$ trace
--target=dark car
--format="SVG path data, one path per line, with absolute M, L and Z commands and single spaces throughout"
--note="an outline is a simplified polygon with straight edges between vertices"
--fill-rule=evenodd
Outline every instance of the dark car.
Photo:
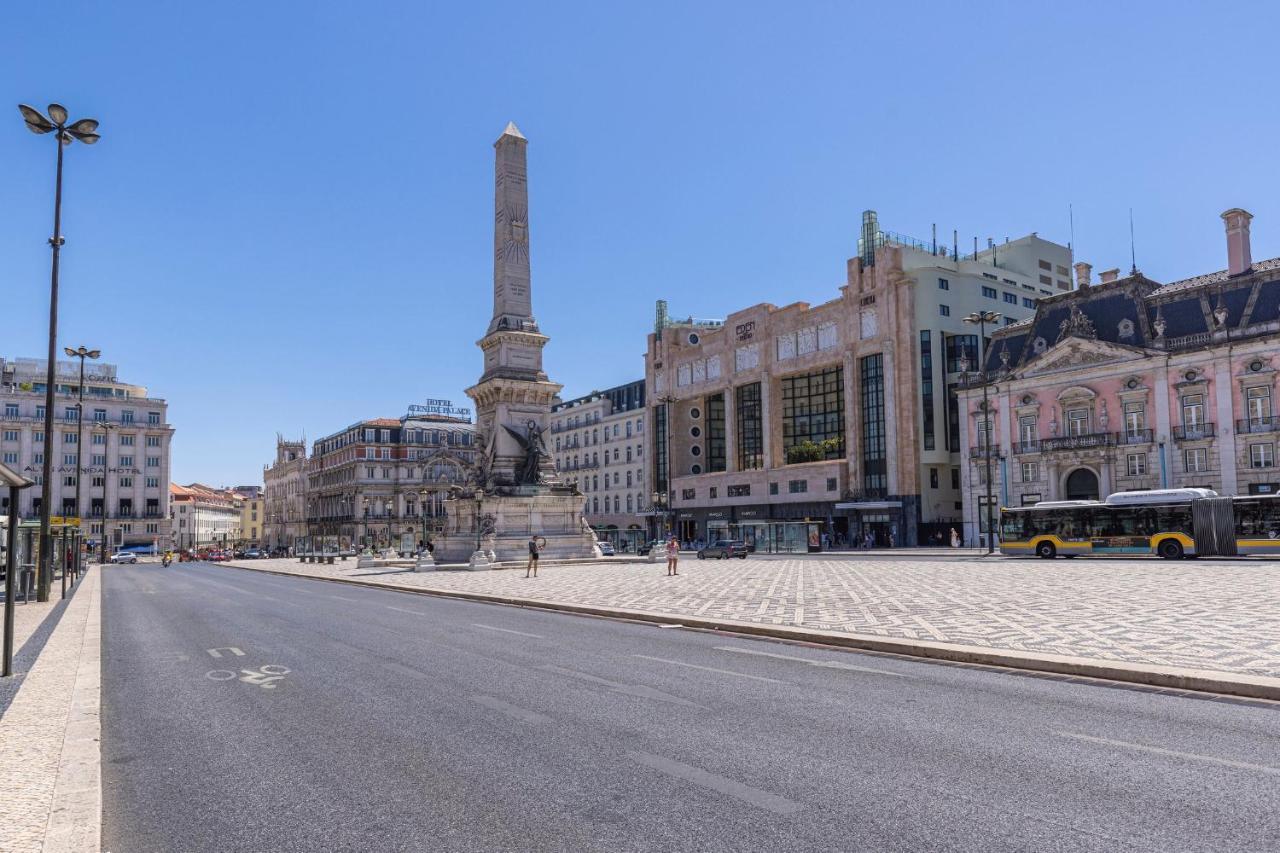
M 722 539 L 716 541 L 712 544 L 701 549 L 697 553 L 698 559 L 720 558 L 718 559 L 739 558 L 746 559 L 749 550 L 743 541 Z
M 615 556 L 615 549 L 612 543 L 605 541 L 607 542 L 599 542 L 598 545 L 601 551 L 602 556 Z
M 264 555 L 258 548 L 249 548 L 243 553 L 243 558 L 248 559 L 261 559 Z

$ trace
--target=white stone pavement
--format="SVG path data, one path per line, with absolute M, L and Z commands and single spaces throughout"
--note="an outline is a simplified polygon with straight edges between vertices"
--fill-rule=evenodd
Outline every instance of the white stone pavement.
M 681 556 L 679 577 L 667 578 L 663 562 L 543 566 L 538 579 L 525 579 L 523 570 L 415 573 L 391 568 L 357 569 L 354 560 L 327 565 L 302 564 L 295 559 L 246 561 L 243 567 L 420 589 L 477 593 L 546 602 L 647 611 L 665 614 L 844 632 L 880 637 L 984 647 L 990 649 L 1280 678 L 1280 560 L 1190 561 L 1076 559 L 1051 561 L 947 555 L 945 548 L 937 554 L 900 552 L 892 557 L 825 556 L 708 561 Z
M 28 851 L 91 851 L 99 849 L 101 808 L 99 722 L 101 641 L 100 568 L 93 568 L 81 581 L 34 665 L 25 676 L 17 694 L 0 719 L 0 851 L 18 853 Z

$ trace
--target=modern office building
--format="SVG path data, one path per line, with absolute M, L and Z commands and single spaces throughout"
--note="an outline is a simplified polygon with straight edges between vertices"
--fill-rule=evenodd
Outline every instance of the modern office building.
M 978 330 L 963 321 L 972 311 L 999 311 L 1010 325 L 1033 315 L 1038 300 L 1071 290 L 1071 250 L 1033 234 L 963 255 L 957 249 L 880 230 L 874 211 L 865 212 L 858 256 L 846 262 L 846 281 L 835 298 L 823 304 L 754 305 L 731 313 L 724 321 L 672 321 L 661 304 L 646 355 L 649 472 L 659 494 L 667 494 L 676 532 L 682 540 L 742 537 L 759 550 L 798 551 L 872 536 L 879 545 L 909 545 L 933 542 L 961 519 L 961 437 L 955 395 L 962 358 L 978 359 Z
M 642 379 L 553 405 L 550 420 L 550 447 L 562 480 L 577 485 L 584 495 L 583 514 L 601 541 L 609 541 L 619 549 L 632 550 L 651 535 L 645 514 L 650 502 L 644 459 L 645 384 Z
M 1280 491 L 1280 468 L 1275 461 L 1280 428 L 1275 406 L 1280 370 L 1280 257 L 1255 263 L 1251 259 L 1249 212 L 1234 208 L 1221 215 L 1226 227 L 1228 268 L 1162 285 L 1135 269 L 1122 278 L 1116 268 L 1103 273 L 1100 283 L 1089 283 L 1089 265 L 1079 264 L 1080 289 L 1043 300 L 1033 317 L 993 333 L 985 358 L 987 410 L 983 412 L 983 376 L 976 372 L 960 394 L 961 442 L 968 456 L 964 472 L 966 538 L 974 540 L 985 527 L 988 467 L 993 505 L 1030 505 L 1042 500 L 1097 499 L 1122 490 L 1195 486 L 1212 488 L 1222 494 L 1272 494 Z
M 169 509 L 170 447 L 174 430 L 167 420 L 167 404 L 163 399 L 150 397 L 146 387 L 119 380 L 117 366 L 93 361 L 86 362 L 83 415 L 79 411 L 80 362 L 56 362 L 54 430 L 50 444 L 54 482 L 47 484 L 52 516 L 79 520 L 84 539 L 97 545 L 105 535 L 112 544 L 165 546 L 171 542 Z M 21 492 L 19 513 L 22 518 L 37 519 L 46 496 L 43 472 L 45 447 L 46 361 L 39 358 L 0 359 L 0 459 L 38 484 Z M 8 513 L 8 496 L 0 496 L 0 511 Z M 79 478 L 80 502 L 76 505 L 76 486 Z

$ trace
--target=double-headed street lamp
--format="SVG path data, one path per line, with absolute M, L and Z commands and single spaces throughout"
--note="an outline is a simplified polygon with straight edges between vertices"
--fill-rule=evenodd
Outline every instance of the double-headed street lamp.
M 990 324 L 994 325 L 1001 317 L 1001 313 L 989 311 L 976 311 L 963 318 L 964 323 L 978 325 L 980 330 L 978 352 L 979 364 L 983 385 L 982 417 L 986 423 L 985 435 L 986 435 L 985 447 L 980 446 L 984 456 L 986 479 L 986 532 L 987 554 L 994 553 L 993 489 L 992 474 L 993 430 L 989 408 L 985 350 L 985 325 Z
M 55 103 L 48 106 L 48 117 L 28 105 L 19 105 L 25 124 L 34 133 L 43 135 L 54 131 L 57 144 L 54 225 L 54 233 L 49 242 L 52 248 L 52 260 L 49 331 L 47 352 L 44 456 L 40 522 L 40 564 L 37 582 L 37 601 L 48 601 L 51 584 L 52 544 L 50 533 L 52 462 L 53 449 L 52 441 L 55 376 L 60 248 L 64 242 L 61 232 L 61 213 L 63 149 L 76 139 L 86 144 L 95 144 L 101 138 L 96 132 L 99 123 L 93 119 L 82 119 L 67 125 L 68 113 L 63 106 Z
M 83 411 L 84 391 L 85 359 L 97 359 L 102 355 L 99 350 L 89 350 L 81 345 L 78 349 L 64 348 L 64 353 L 70 357 L 78 357 L 80 362 L 77 411 L 76 489 L 75 496 L 76 515 L 79 520 L 83 518 L 81 503 L 81 487 L 80 483 L 83 467 Z M 81 549 L 77 546 L 76 561 L 76 571 L 78 576 L 80 571 Z M 65 599 L 66 592 L 66 582 L 64 569 L 62 594 Z

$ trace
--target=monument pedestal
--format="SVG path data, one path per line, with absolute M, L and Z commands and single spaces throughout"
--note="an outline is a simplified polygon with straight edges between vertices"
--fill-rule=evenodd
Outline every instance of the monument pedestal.
M 529 556 L 528 541 L 534 535 L 546 540 L 539 557 L 546 559 L 591 559 L 601 556 L 594 532 L 582 522 L 582 497 L 568 492 L 536 487 L 516 487 L 520 491 L 536 492 L 531 494 L 495 495 L 485 494 L 480 502 L 464 497 L 445 501 L 446 521 L 444 534 L 434 538 L 436 560 L 443 563 L 466 563 L 474 570 L 488 569 L 493 562 L 526 562 Z M 494 533 L 486 534 L 480 550 L 476 549 L 477 518 L 483 519 L 487 514 L 493 516 Z

